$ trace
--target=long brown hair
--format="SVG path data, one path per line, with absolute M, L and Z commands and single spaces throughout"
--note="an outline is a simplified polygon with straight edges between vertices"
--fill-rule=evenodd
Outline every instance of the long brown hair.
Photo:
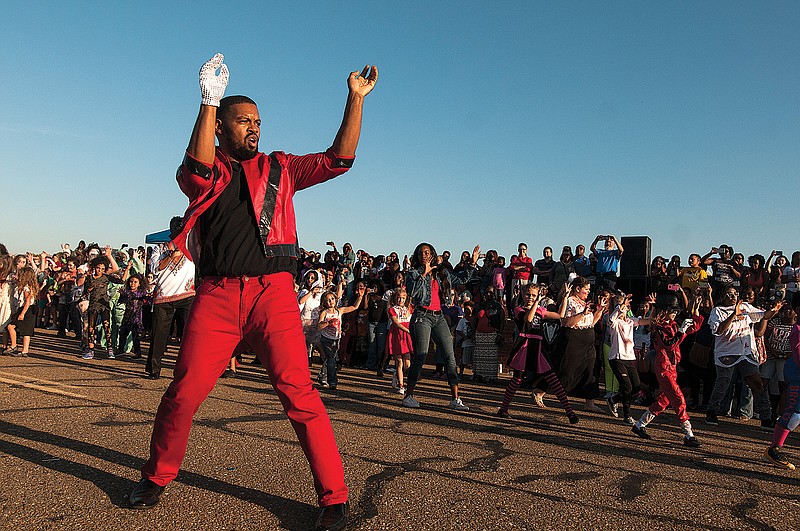
M 656 308 L 653 313 L 652 317 L 650 319 L 649 329 L 651 332 L 667 324 L 672 320 L 669 318 L 670 308 Z
M 5 281 L 11 272 L 13 268 L 13 260 L 11 256 L 7 254 L 2 254 L 0 257 L 0 281 Z
M 27 287 L 29 290 L 29 296 L 35 296 L 39 290 L 39 286 L 35 272 L 31 267 L 27 266 L 18 270 L 17 275 L 17 285 L 16 289 L 21 292 Z

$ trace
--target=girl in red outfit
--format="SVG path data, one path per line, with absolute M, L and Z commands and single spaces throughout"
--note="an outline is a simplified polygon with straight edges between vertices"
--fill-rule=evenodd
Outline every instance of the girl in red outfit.
M 413 350 L 412 340 L 409 329 L 413 309 L 404 287 L 394 289 L 390 300 L 391 306 L 387 312 L 392 322 L 387 334 L 386 350 L 387 356 L 391 356 L 395 359 L 396 373 L 393 379 L 393 385 L 401 395 L 405 395 L 404 372 L 409 369 Z
M 659 393 L 655 401 L 642 415 L 632 428 L 633 433 L 644 439 L 652 438 L 646 430 L 646 425 L 669 406 L 675 410 L 684 433 L 684 445 L 695 448 L 701 444 L 694 435 L 686 408 L 685 398 L 677 382 L 677 366 L 681 358 L 680 345 L 688 334 L 695 333 L 700 327 L 704 318 L 699 314 L 700 298 L 694 298 L 691 304 L 691 319 L 687 319 L 680 326 L 674 321 L 679 309 L 677 297 L 673 295 L 666 295 L 657 300 L 655 314 L 651 320 L 651 340 L 656 353 L 654 368 L 659 385 Z

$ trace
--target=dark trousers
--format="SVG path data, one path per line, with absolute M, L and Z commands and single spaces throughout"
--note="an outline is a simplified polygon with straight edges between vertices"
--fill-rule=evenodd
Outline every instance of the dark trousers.
M 83 334 L 83 317 L 79 308 L 78 307 L 78 302 L 73 302 L 69 304 L 69 313 L 68 315 L 70 323 L 68 327 L 76 333 L 76 339 L 82 342 Z
M 136 355 L 141 355 L 141 350 L 140 341 L 141 339 L 142 325 L 138 323 L 134 324 L 127 323 L 123 323 L 120 328 L 118 340 L 119 349 L 120 351 L 124 350 L 129 335 L 132 335 L 133 353 Z
M 62 304 L 58 303 L 58 330 L 59 334 L 65 334 L 67 330 L 67 326 L 69 315 L 69 304 Z
M 609 361 L 610 366 L 620 385 L 620 391 L 612 397 L 614 403 L 622 403 L 624 417 L 630 417 L 630 406 L 633 395 L 639 391 L 640 383 L 636 360 L 625 360 L 615 359 Z
M 155 304 L 153 308 L 153 326 L 150 347 L 148 353 L 148 358 L 146 366 L 146 370 L 149 374 L 160 375 L 162 358 L 165 353 L 173 319 L 180 317 L 184 323 L 188 315 L 189 310 L 193 303 L 194 297 L 174 301 Z

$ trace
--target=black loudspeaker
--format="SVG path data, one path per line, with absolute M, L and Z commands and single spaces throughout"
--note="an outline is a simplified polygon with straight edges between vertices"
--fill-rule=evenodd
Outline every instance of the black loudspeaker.
M 620 260 L 620 272 L 623 277 L 649 277 L 651 258 L 651 239 L 646 236 L 629 236 L 621 238 L 621 244 L 624 250 L 624 253 Z
M 633 309 L 634 313 L 636 310 L 636 306 L 643 301 L 650 292 L 650 279 L 647 277 L 619 277 L 617 280 L 616 287 L 626 293 L 632 295 Z

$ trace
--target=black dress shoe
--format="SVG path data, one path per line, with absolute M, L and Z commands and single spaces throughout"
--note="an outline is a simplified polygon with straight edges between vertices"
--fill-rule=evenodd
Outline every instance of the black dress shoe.
M 323 507 L 315 524 L 315 531 L 338 531 L 346 528 L 349 514 L 349 502 Z
M 144 509 L 151 508 L 157 504 L 165 488 L 157 485 L 148 479 L 142 479 L 137 485 L 129 496 L 129 504 L 131 508 L 138 509 Z
M 141 377 L 143 378 L 151 380 L 157 380 L 161 377 L 157 374 L 146 373 L 146 374 Z

